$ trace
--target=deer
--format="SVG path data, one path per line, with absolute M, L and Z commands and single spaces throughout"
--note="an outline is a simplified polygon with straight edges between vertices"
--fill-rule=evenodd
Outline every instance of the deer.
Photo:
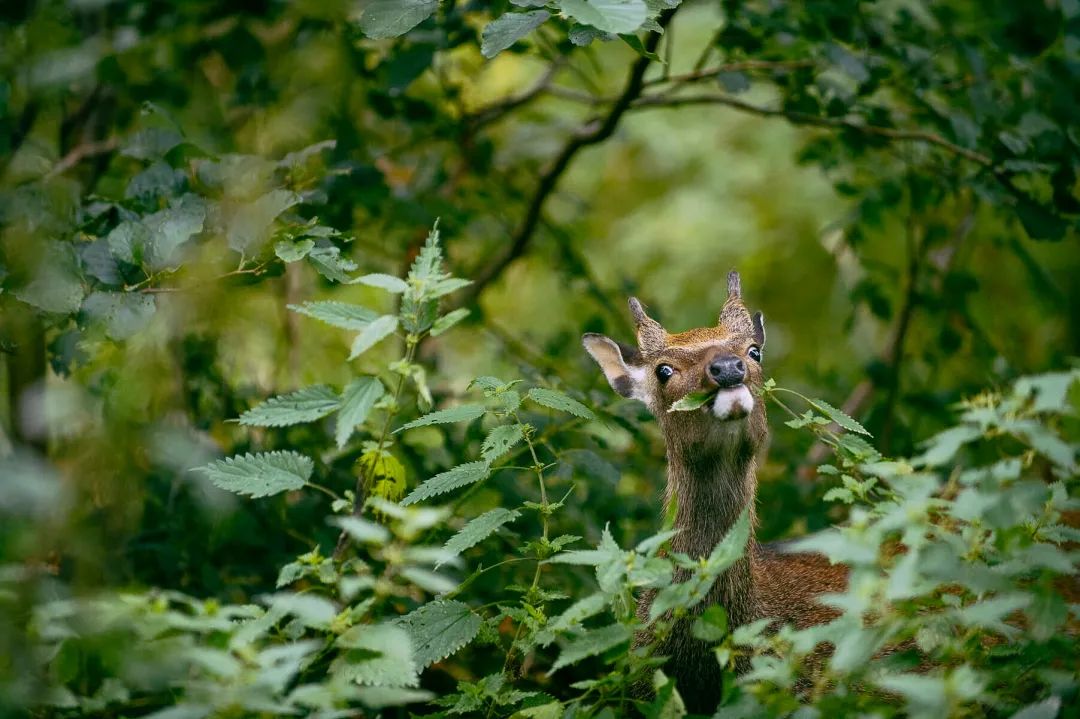
M 673 508 L 675 533 L 669 548 L 696 559 L 709 555 L 745 510 L 755 528 L 756 467 L 768 439 L 766 412 L 758 392 L 764 380 L 762 365 L 765 331 L 763 314 L 750 313 L 742 300 L 740 275 L 733 270 L 728 276 L 728 294 L 715 325 L 672 334 L 650 316 L 634 296 L 628 302 L 636 327 L 636 348 L 593 332 L 583 335 L 583 344 L 617 394 L 643 402 L 658 422 L 666 445 L 667 472 L 664 499 L 665 517 Z M 722 604 L 733 627 L 767 617 L 800 629 L 829 621 L 837 613 L 816 600 L 823 593 L 844 591 L 847 582 L 846 567 L 832 564 L 823 555 L 785 552 L 782 545 L 758 544 L 752 531 L 744 556 L 717 579 L 706 598 L 678 621 L 656 649 L 667 658 L 666 672 L 673 677 L 688 708 L 695 712 L 712 712 L 721 698 L 722 670 L 708 644 L 691 636 L 693 622 L 709 604 Z M 715 396 L 698 410 L 668 411 L 675 402 L 692 392 L 715 391 Z M 638 601 L 638 616 L 646 622 L 655 591 L 643 592 Z M 673 581 L 686 581 L 688 572 L 679 568 Z M 746 662 L 736 665 L 736 672 L 747 670 Z

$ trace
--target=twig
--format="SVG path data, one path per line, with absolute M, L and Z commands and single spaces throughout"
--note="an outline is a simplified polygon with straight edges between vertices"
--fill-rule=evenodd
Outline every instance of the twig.
M 676 84 L 686 84 L 697 81 L 715 78 L 723 73 L 759 70 L 788 70 L 814 66 L 815 62 L 810 60 L 769 61 L 765 60 L 746 60 L 733 62 L 706 69 L 697 69 L 692 72 L 653 79 L 645 82 L 645 87 L 652 87 L 669 83 Z
M 546 91 L 551 85 L 557 72 L 565 65 L 565 58 L 560 57 L 551 63 L 539 79 L 526 91 L 491 104 L 467 115 L 462 119 L 474 130 L 483 126 L 499 120 L 510 112 L 534 100 Z
M 993 160 L 988 156 L 953 143 L 938 134 L 922 130 L 905 130 L 860 123 L 851 119 L 822 117 L 756 105 L 728 95 L 718 94 L 672 96 L 660 95 L 647 95 L 637 98 L 632 104 L 633 108 L 672 107 L 709 104 L 726 106 L 763 117 L 780 117 L 798 125 L 845 129 L 890 139 L 914 141 L 938 146 L 986 168 L 992 168 Z
M 49 172 L 45 174 L 44 179 L 50 179 L 71 169 L 87 158 L 109 153 L 116 149 L 118 142 L 117 138 L 113 137 L 100 141 L 89 142 L 78 145 L 57 162 Z
M 644 75 L 651 62 L 648 57 L 643 55 L 636 60 L 632 66 L 623 90 L 606 115 L 600 120 L 589 122 L 568 140 L 549 167 L 543 172 L 522 221 L 512 237 L 508 248 L 499 258 L 474 274 L 474 281 L 461 303 L 466 304 L 473 302 L 482 290 L 496 278 L 516 259 L 521 256 L 529 244 L 537 229 L 545 203 L 574 158 L 582 149 L 604 141 L 612 135 L 622 117 L 640 95 L 644 84 Z M 660 37 L 658 33 L 650 33 L 645 42 L 645 49 L 650 55 L 656 50 Z M 671 13 L 665 13 L 659 20 L 662 27 L 670 21 Z

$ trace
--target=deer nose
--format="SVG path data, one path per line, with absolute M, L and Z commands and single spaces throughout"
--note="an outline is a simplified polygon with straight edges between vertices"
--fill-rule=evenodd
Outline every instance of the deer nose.
M 716 357 L 708 366 L 708 374 L 717 385 L 722 388 L 730 388 L 738 386 L 744 382 L 746 373 L 746 366 L 742 359 L 733 355 Z

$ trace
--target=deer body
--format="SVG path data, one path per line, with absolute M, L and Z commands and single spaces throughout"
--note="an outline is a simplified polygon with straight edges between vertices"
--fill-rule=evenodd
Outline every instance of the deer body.
M 582 342 L 601 367 L 611 386 L 620 394 L 644 401 L 658 420 L 667 444 L 668 468 L 664 505 L 675 504 L 675 527 L 680 531 L 672 540 L 672 550 L 697 558 L 708 556 L 746 509 L 755 527 L 756 461 L 768 437 L 764 408 L 750 390 L 762 384 L 761 353 L 765 338 L 762 314 L 751 315 L 742 304 L 739 277 L 734 272 L 729 275 L 729 293 L 717 326 L 671 335 L 647 315 L 635 298 L 629 302 L 637 324 L 638 349 L 616 343 L 602 335 L 586 335 Z M 669 657 L 667 668 L 691 711 L 712 712 L 721 696 L 721 670 L 709 646 L 691 635 L 693 619 L 712 603 L 725 606 L 732 627 L 767 617 L 802 628 L 828 620 L 834 613 L 815 600 L 821 593 L 843 590 L 847 574 L 820 555 L 784 553 L 779 546 L 759 545 L 752 536 L 745 555 L 717 579 L 705 601 L 695 607 L 691 616 L 679 621 L 658 651 Z M 714 389 L 717 395 L 699 410 L 669 412 L 671 405 L 687 393 Z M 638 612 L 646 618 L 653 598 L 650 592 L 640 598 Z M 681 570 L 674 581 L 685 581 L 687 575 Z

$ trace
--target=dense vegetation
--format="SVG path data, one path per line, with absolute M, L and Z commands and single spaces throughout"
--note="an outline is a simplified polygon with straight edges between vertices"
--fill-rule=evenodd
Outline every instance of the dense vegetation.
M 674 329 L 714 323 L 729 267 L 740 267 L 745 297 L 769 317 L 766 389 L 774 440 L 759 473 L 760 539 L 789 538 L 851 567 L 849 591 L 829 598 L 840 617 L 816 629 L 729 627 L 723 607 L 709 608 L 694 627 L 728 673 L 718 716 L 1068 716 L 1080 707 L 1076 629 L 1080 408 L 1077 223 L 1080 218 L 1080 5 L 1074 2 L 683 2 L 675 0 L 518 0 L 484 3 L 420 0 L 248 4 L 112 2 L 16 3 L 0 9 L 0 387 L 0 715 L 188 718 L 293 715 L 684 716 L 682 699 L 651 645 L 632 642 L 646 625 L 659 638 L 743 552 L 750 528 L 744 521 L 702 562 L 667 551 L 672 529 L 659 512 L 664 446 L 641 405 L 612 394 L 577 342 L 583 330 L 630 338 L 624 295 L 637 293 Z M 650 617 L 637 617 L 633 598 L 646 588 L 659 591 Z M 694 579 L 671 583 L 680 566 Z

